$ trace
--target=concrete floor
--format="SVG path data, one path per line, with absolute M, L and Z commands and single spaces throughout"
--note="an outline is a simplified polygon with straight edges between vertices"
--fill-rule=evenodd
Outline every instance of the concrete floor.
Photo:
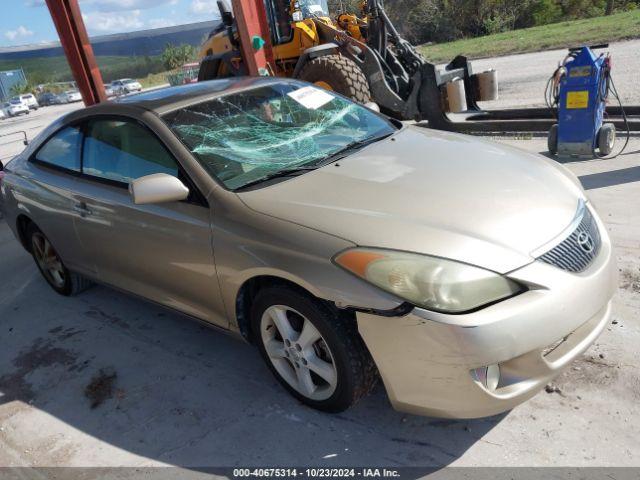
M 613 160 L 594 160 L 566 164 L 579 176 L 606 223 L 615 244 L 621 272 L 620 288 L 615 299 L 613 320 L 594 346 L 555 382 L 560 393 L 542 393 L 507 414 L 475 421 L 451 421 L 403 415 L 392 410 L 381 387 L 350 411 L 336 415 L 323 414 L 304 407 L 288 395 L 271 376 L 254 349 L 230 337 L 148 303 L 104 287 L 94 287 L 75 298 L 62 298 L 53 293 L 40 277 L 30 257 L 18 245 L 4 222 L 0 221 L 0 455 L 0 466 L 150 466 L 154 465 L 207 466 L 290 465 L 343 466 L 347 465 L 434 466 L 640 466 L 640 380 L 637 373 L 640 357 L 640 139 L 633 139 L 626 154 Z M 93 409 L 84 391 L 100 370 L 116 374 L 113 396 Z M 0 122 L 0 132 L 20 125 L 33 133 L 70 106 L 45 108 L 27 117 Z M 537 153 L 546 151 L 544 140 L 519 140 L 497 139 Z

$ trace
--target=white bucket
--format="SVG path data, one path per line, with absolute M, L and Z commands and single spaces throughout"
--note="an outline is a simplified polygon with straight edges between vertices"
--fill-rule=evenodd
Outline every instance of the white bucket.
M 474 75 L 478 91 L 477 100 L 480 101 L 489 101 L 498 99 L 498 79 L 497 70 L 492 69 Z
M 446 83 L 446 88 L 448 112 L 455 113 L 462 112 L 467 110 L 465 88 L 463 79 L 456 77 Z

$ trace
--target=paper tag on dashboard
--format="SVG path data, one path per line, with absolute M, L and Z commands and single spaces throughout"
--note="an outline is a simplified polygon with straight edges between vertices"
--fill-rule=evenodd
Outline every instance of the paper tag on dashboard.
M 324 90 L 311 86 L 307 86 L 287 93 L 287 95 L 305 107 L 311 109 L 316 109 L 326 104 L 335 98 L 334 96 Z

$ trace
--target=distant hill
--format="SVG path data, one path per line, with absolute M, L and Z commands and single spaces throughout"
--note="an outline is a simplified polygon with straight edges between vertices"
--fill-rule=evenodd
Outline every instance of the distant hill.
M 91 42 L 96 56 L 152 56 L 161 54 L 166 44 L 170 43 L 175 45 L 184 44 L 199 46 L 219 21 L 214 20 L 204 22 L 124 33 L 91 37 Z M 11 47 L 0 47 L 0 60 L 15 60 L 48 57 L 55 57 L 65 55 L 58 41 L 49 43 L 26 45 Z

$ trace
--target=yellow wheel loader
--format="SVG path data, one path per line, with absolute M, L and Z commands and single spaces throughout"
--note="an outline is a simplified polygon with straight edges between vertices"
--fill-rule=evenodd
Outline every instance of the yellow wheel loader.
M 327 89 L 332 90 L 362 103 L 373 101 L 386 113 L 400 119 L 426 119 L 424 112 L 434 102 L 440 105 L 440 90 L 437 84 L 426 85 L 425 81 L 429 76 L 433 82 L 440 81 L 434 65 L 426 62 L 413 46 L 400 36 L 385 12 L 380 0 L 362 0 L 359 15 L 342 13 L 335 18 L 330 17 L 327 0 L 264 0 L 270 30 L 274 62 L 272 75 L 290 77 L 310 82 Z M 222 21 L 211 33 L 201 48 L 199 81 L 247 74 L 240 52 L 239 36 L 233 13 L 225 0 L 218 0 Z M 436 89 L 429 95 L 424 89 Z

